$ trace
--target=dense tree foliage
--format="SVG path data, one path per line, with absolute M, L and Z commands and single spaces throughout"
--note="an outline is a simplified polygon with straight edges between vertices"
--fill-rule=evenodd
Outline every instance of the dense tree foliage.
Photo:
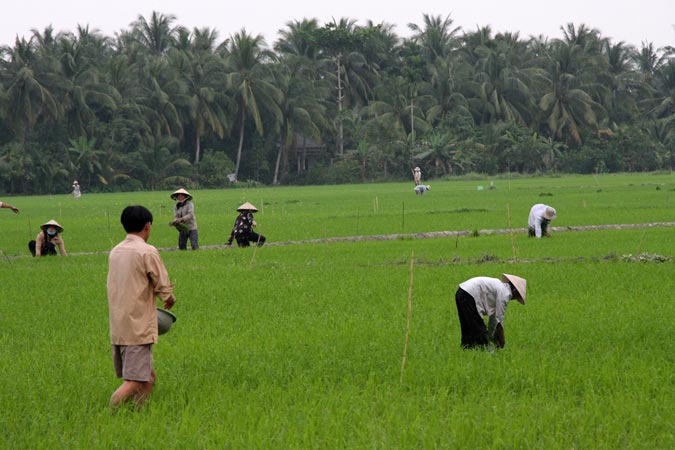
M 265 184 L 328 183 L 409 178 L 411 167 L 420 166 L 429 177 L 468 173 L 637 171 L 671 169 L 675 161 L 675 60 L 673 47 L 657 49 L 648 41 L 639 48 L 603 37 L 600 31 L 583 25 L 564 24 L 559 38 L 537 37 L 523 38 L 517 33 L 495 33 L 488 27 L 464 31 L 449 17 L 424 15 L 421 24 L 410 23 L 411 37 L 399 38 L 391 25 L 368 23 L 362 27 L 347 17 L 322 25 L 315 20 L 291 21 L 270 46 L 261 36 L 242 30 L 221 41 L 216 31 L 208 28 L 189 30 L 177 24 L 175 16 L 156 12 L 148 19 L 142 16 L 112 38 L 82 25 L 72 32 L 57 33 L 49 26 L 0 49 L 0 191 L 24 194 L 66 192 L 75 178 L 89 191 L 228 186 L 235 180 Z

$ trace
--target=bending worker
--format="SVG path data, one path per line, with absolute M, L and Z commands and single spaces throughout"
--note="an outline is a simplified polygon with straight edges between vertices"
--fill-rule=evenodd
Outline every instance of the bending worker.
M 545 237 L 550 237 L 548 230 L 548 228 L 550 221 L 556 218 L 556 210 L 548 205 L 542 204 L 536 204 L 531 208 L 528 220 L 528 233 L 529 237 L 534 237 L 538 238 Z
M 247 201 L 236 209 L 240 213 L 236 219 L 233 229 L 226 244 L 230 246 L 235 239 L 239 247 L 249 247 L 251 242 L 255 243 L 259 246 L 261 246 L 265 243 L 266 239 L 263 235 L 254 232 L 253 229 L 257 224 L 253 217 L 253 213 L 258 211 L 256 207 Z
M 468 349 L 473 348 L 487 348 L 489 341 L 493 342 L 496 347 L 501 348 L 505 347 L 505 337 L 503 323 L 505 311 L 509 300 L 513 298 L 525 305 L 526 289 L 526 280 L 518 276 L 507 274 L 502 274 L 502 279 L 481 276 L 472 278 L 460 284 L 455 296 L 461 329 L 461 346 Z M 487 328 L 483 318 L 488 317 L 488 323 Z

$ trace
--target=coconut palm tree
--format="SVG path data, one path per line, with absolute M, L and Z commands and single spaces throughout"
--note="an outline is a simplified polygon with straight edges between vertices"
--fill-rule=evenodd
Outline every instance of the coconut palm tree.
M 605 109 L 595 100 L 591 94 L 600 90 L 598 85 L 590 75 L 594 63 L 589 62 L 588 55 L 580 45 L 557 41 L 552 44 L 546 65 L 547 77 L 547 85 L 542 96 L 539 100 L 539 107 L 542 112 L 550 134 L 561 140 L 568 138 L 578 145 L 582 143 L 581 134 L 585 127 L 597 132 L 600 117 L 605 116 Z
M 139 15 L 136 21 L 132 23 L 132 31 L 134 39 L 153 56 L 160 56 L 166 54 L 176 41 L 177 34 L 179 27 L 174 27 L 173 24 L 176 20 L 176 16 L 172 14 L 165 15 L 154 10 L 149 21 L 144 16 Z
M 191 123 L 194 134 L 194 163 L 198 164 L 201 154 L 201 140 L 207 131 L 213 131 L 221 140 L 230 129 L 230 121 L 227 111 L 234 108 L 230 99 L 225 94 L 226 82 L 224 60 L 213 53 L 217 35 L 214 31 L 194 29 L 193 34 L 192 51 L 178 51 L 171 54 L 170 63 L 172 67 L 179 76 L 186 90 L 185 95 L 188 99 L 187 114 L 186 120 Z
M 96 139 L 88 139 L 84 136 L 79 138 L 70 140 L 70 145 L 67 149 L 68 154 L 73 177 L 84 181 L 84 186 L 92 186 L 92 179 L 103 184 L 107 184 L 107 179 L 103 176 L 106 170 L 102 164 L 105 154 L 104 150 L 96 149 Z
M 270 81 L 268 68 L 265 64 L 274 58 L 273 53 L 266 49 L 264 38 L 260 35 L 253 36 L 243 29 L 232 37 L 227 47 L 226 68 L 228 85 L 237 105 L 239 135 L 234 177 L 238 177 L 240 167 L 245 134 L 246 119 L 251 118 L 258 133 L 263 134 L 263 126 L 262 115 L 265 110 L 270 111 L 275 118 L 281 116 L 278 106 L 279 98 L 279 91 Z
M 437 58 L 443 58 L 449 55 L 450 52 L 458 46 L 459 42 L 457 35 L 461 30 L 461 27 L 453 27 L 454 20 L 448 15 L 444 18 L 439 15 L 435 16 L 426 14 L 423 14 L 423 25 L 421 26 L 414 23 L 409 23 L 408 28 L 414 32 L 412 40 L 421 46 L 423 55 L 429 63 L 434 63 Z
M 286 23 L 286 28 L 279 30 L 279 38 L 274 45 L 274 49 L 280 53 L 307 57 L 311 60 L 316 60 L 319 55 L 320 49 L 317 45 L 314 38 L 316 32 L 319 28 L 317 20 L 304 18 L 300 21 L 292 21 Z
M 106 48 L 106 39 L 99 35 L 97 31 L 91 31 L 87 28 L 78 27 L 78 35 L 64 34 L 59 39 L 59 59 L 60 65 L 59 76 L 59 92 L 64 114 L 69 126 L 71 136 L 92 135 L 97 113 L 109 116 L 117 107 L 117 98 L 116 93 L 108 84 L 103 82 L 99 74 L 100 65 L 99 61 Z
M 56 119 L 60 113 L 60 109 L 56 99 L 46 85 L 47 74 L 41 70 L 40 61 L 35 51 L 32 40 L 17 39 L 14 47 L 1 47 L 0 52 L 0 84 L 5 86 L 5 91 L 0 100 L 0 114 L 10 129 L 14 132 L 22 146 L 24 146 L 28 135 L 37 122 L 43 119 Z
M 429 65 L 430 78 L 428 95 L 432 102 L 425 115 L 431 124 L 441 122 L 452 113 L 462 115 L 466 117 L 471 118 L 470 108 L 467 100 L 462 91 L 463 85 L 471 76 L 471 68 L 460 59 L 452 56 L 442 58 L 437 58 L 433 65 Z
M 273 72 L 273 82 L 279 91 L 279 142 L 273 179 L 273 184 L 278 184 L 281 164 L 283 160 L 282 172 L 287 174 L 288 168 L 288 146 L 293 140 L 298 131 L 320 142 L 321 127 L 327 127 L 328 122 L 325 113 L 325 109 L 319 99 L 321 89 L 314 78 L 313 70 L 305 57 L 287 53 L 278 63 Z

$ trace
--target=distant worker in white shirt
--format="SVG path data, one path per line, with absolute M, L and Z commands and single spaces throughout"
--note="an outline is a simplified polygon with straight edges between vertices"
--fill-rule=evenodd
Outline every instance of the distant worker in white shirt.
M 497 348 L 505 347 L 505 337 L 503 323 L 505 311 L 509 300 L 513 298 L 525 305 L 526 289 L 526 280 L 518 276 L 507 274 L 502 274 L 502 279 L 481 276 L 472 278 L 460 284 L 456 292 L 455 299 L 461 327 L 461 346 L 466 349 L 479 348 L 487 348 L 491 340 Z M 484 317 L 488 317 L 488 326 L 484 321 Z
M 421 170 L 419 167 L 415 167 L 413 170 L 413 176 L 415 185 L 417 186 L 421 184 Z
M 551 220 L 555 219 L 557 215 L 555 209 L 550 206 L 543 204 L 536 204 L 531 208 L 528 220 L 528 233 L 529 237 L 534 237 L 538 238 L 545 237 L 550 237 L 548 230 L 549 225 Z
M 431 186 L 429 185 L 425 185 L 419 184 L 421 185 L 418 185 L 414 188 L 416 195 L 423 195 L 426 191 L 430 190 Z

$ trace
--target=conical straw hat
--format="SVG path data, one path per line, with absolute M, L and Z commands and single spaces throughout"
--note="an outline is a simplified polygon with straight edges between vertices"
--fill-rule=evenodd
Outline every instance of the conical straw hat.
M 555 219 L 557 214 L 555 209 L 549 206 L 548 208 L 547 206 L 543 214 L 543 217 L 548 220 L 552 220 Z
M 63 232 L 63 227 L 54 220 L 53 219 L 49 221 L 43 224 L 42 224 L 40 228 L 44 231 L 45 230 L 49 227 L 52 226 L 56 228 L 59 233 Z
M 515 288 L 520 295 L 521 298 L 516 299 L 522 304 L 525 304 L 526 292 L 526 280 L 520 277 L 514 275 L 506 274 L 502 274 L 502 279 L 506 282 L 510 282 Z
M 176 196 L 179 194 L 183 194 L 188 198 L 186 199 L 190 200 L 192 199 L 192 195 L 187 191 L 186 190 L 181 188 L 171 194 L 171 199 L 176 200 Z
M 245 203 L 238 207 L 237 210 L 238 211 L 243 211 L 247 210 L 248 211 L 252 211 L 257 212 L 258 210 L 254 205 L 249 202 L 245 202 Z

